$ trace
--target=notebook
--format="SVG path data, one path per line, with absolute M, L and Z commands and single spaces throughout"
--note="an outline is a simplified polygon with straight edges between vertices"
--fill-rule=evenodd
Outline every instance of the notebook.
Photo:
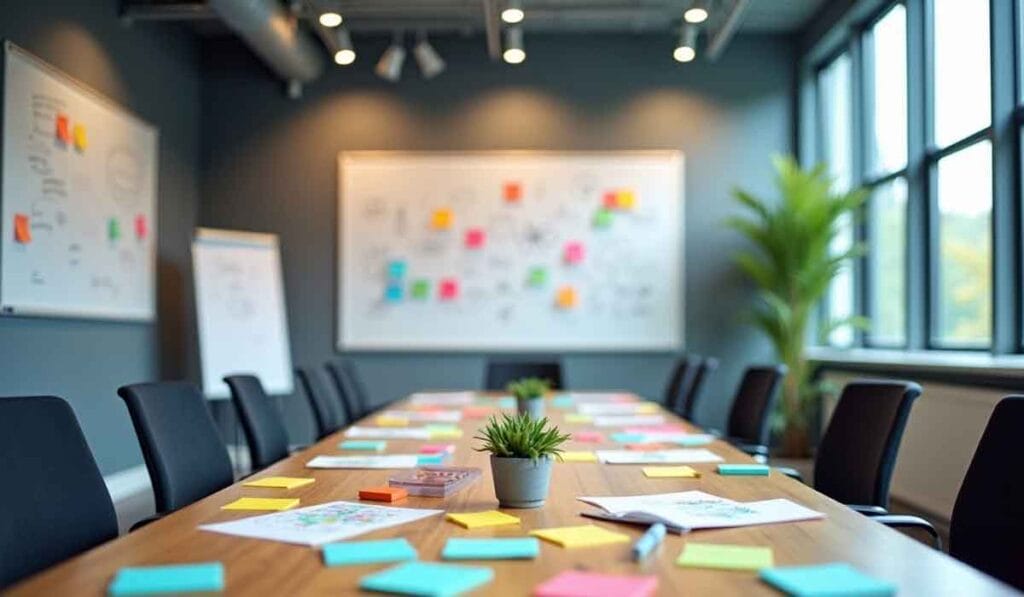
M 457 492 L 478 480 L 482 474 L 480 468 L 441 466 L 422 466 L 411 471 L 397 474 L 389 477 L 389 486 L 405 488 L 410 495 L 436 497 L 445 497 Z

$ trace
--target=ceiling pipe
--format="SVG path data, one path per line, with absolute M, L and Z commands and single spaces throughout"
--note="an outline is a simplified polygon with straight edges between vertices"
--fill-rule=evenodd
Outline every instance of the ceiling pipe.
M 714 62 L 720 57 L 731 40 L 737 31 L 742 20 L 743 14 L 749 4 L 749 0 L 735 0 L 731 11 L 728 15 L 723 23 L 711 37 L 708 46 L 706 54 L 709 61 Z

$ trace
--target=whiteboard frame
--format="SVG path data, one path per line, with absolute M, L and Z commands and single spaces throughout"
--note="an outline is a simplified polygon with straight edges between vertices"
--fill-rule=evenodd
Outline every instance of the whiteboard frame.
M 157 270 L 159 247 L 159 204 L 160 129 L 114 100 L 11 41 L 4 38 L 2 64 L 0 68 L 0 206 L 5 199 L 4 192 L 3 152 L 6 127 L 3 121 L 7 79 L 6 64 L 9 53 L 15 53 L 31 62 L 37 67 L 130 120 L 153 133 L 156 143 L 155 166 L 152 177 L 152 194 L 154 198 L 154 208 L 151 216 L 153 249 L 151 253 L 149 283 L 153 290 L 147 313 L 127 314 L 120 310 L 59 308 L 14 305 L 3 302 L 2 281 L 0 279 L 0 317 L 50 318 L 152 323 L 157 319 L 156 306 L 158 299 Z M 3 246 L 0 242 L 0 263 L 3 258 Z
M 664 149 L 581 150 L 442 150 L 436 151 L 368 150 L 340 151 L 337 157 L 338 172 L 337 187 L 336 254 L 336 349 L 343 352 L 365 352 L 369 353 L 398 352 L 406 354 L 443 352 L 456 354 L 484 352 L 506 354 L 568 353 L 587 354 L 632 353 L 644 354 L 675 353 L 685 349 L 686 327 L 686 255 L 685 250 L 686 234 L 685 221 L 686 196 L 685 155 L 681 150 Z M 680 229 L 678 252 L 679 260 L 678 295 L 681 301 L 678 325 L 675 341 L 664 345 L 610 344 L 600 345 L 566 344 L 555 346 L 539 346 L 496 344 L 462 344 L 455 346 L 442 343 L 418 343 L 411 345 L 394 342 L 346 342 L 344 334 L 344 306 L 343 301 L 344 269 L 344 187 L 346 162 L 351 159 L 390 157 L 473 157 L 616 156 L 659 157 L 678 161 L 679 195 L 676 199 L 680 204 L 678 225 Z

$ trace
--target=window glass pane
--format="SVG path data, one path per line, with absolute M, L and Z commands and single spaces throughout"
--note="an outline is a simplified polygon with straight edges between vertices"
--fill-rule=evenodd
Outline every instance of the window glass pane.
M 934 133 L 936 145 L 943 147 L 990 125 L 990 92 L 989 0 L 934 0 L 934 98 L 935 112 Z
M 832 322 L 851 317 L 854 313 L 854 275 L 852 264 L 848 264 L 837 275 L 833 280 L 829 291 L 828 310 L 828 317 Z M 853 221 L 849 218 L 844 218 L 839 224 L 838 229 L 831 246 L 833 254 L 838 254 L 851 248 L 853 244 Z M 854 341 L 854 330 L 849 324 L 833 329 L 828 338 L 828 344 L 835 346 L 851 346 Z
M 943 345 L 966 346 L 988 346 L 991 338 L 992 251 L 991 244 L 992 164 L 991 145 L 989 141 L 982 141 L 939 160 L 937 167 L 937 187 L 939 214 L 939 256 L 937 272 L 937 318 L 936 343 Z
M 869 246 L 868 253 L 870 292 L 871 343 L 875 345 L 892 346 L 902 346 L 906 343 L 905 323 L 906 301 L 905 287 L 906 281 L 906 234 L 907 186 L 904 178 L 898 178 L 875 189 L 869 205 Z
M 866 46 L 867 61 L 871 66 L 873 120 L 869 168 L 871 174 L 880 175 L 900 170 L 905 166 L 907 159 L 907 96 L 906 11 L 902 4 L 897 4 L 874 25 L 868 38 L 869 42 Z

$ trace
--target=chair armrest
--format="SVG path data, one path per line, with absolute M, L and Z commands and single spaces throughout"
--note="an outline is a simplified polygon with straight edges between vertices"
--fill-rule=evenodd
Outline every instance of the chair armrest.
M 857 512 L 870 517 L 889 515 L 889 513 L 886 509 L 879 506 L 851 504 L 844 504 L 849 508 Z
M 789 467 L 772 467 L 775 471 L 802 483 L 804 483 L 804 480 L 800 472 L 793 468 Z
M 139 529 L 152 523 L 162 518 L 165 514 L 157 514 L 148 517 L 138 521 L 131 526 L 128 533 L 134 532 Z
M 917 516 L 888 514 L 879 516 L 872 516 L 871 519 L 892 528 L 906 528 L 923 530 L 931 536 L 936 549 L 942 551 L 942 540 L 934 526 L 926 520 Z

